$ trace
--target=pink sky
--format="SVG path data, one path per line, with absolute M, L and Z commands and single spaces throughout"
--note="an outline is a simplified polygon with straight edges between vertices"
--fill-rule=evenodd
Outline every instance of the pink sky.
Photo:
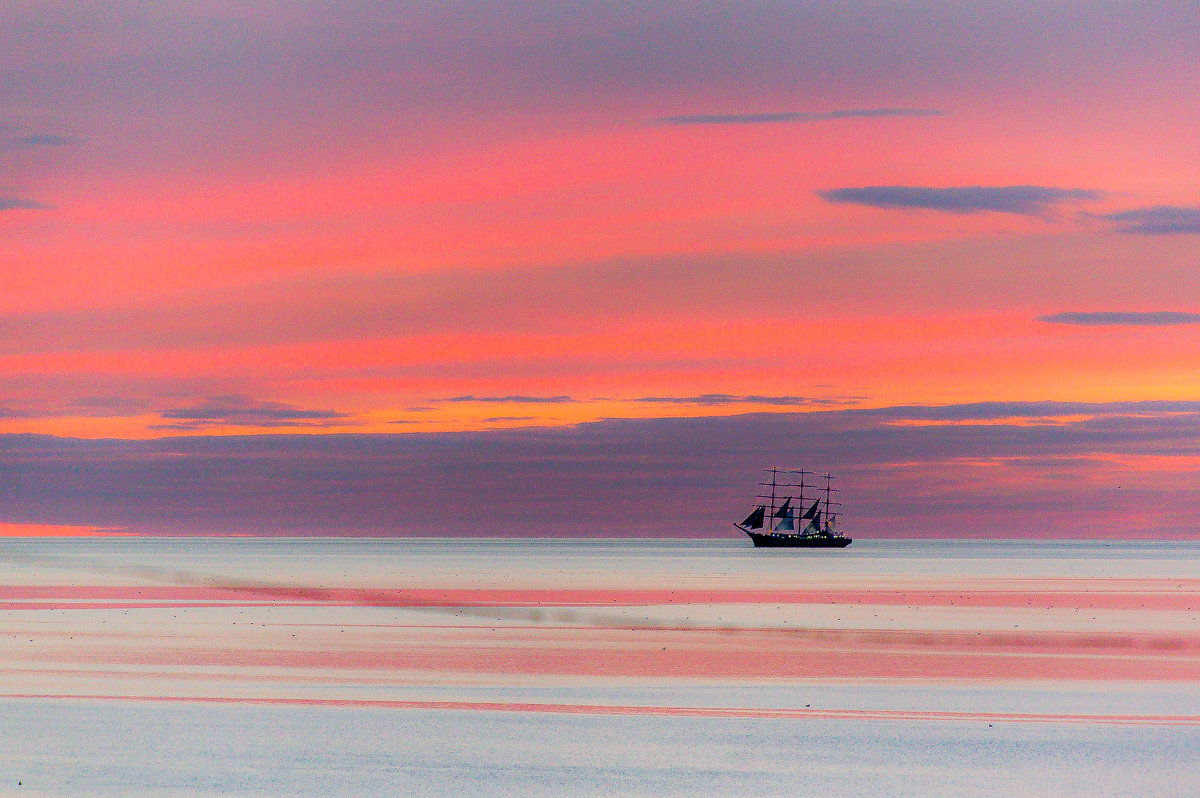
M 1200 191 L 1195 178 L 1200 14 L 1193 5 L 1121 11 L 1043 3 L 880 5 L 506 4 L 481 10 L 463 5 L 152 5 L 113 3 L 86 9 L 12 3 L 0 34 L 6 102 L 0 108 L 0 435 L 125 440 L 254 434 L 460 435 L 528 426 L 559 427 L 608 419 L 652 420 L 736 415 L 1031 402 L 1070 402 L 1071 412 L 1019 411 L 988 423 L 1125 424 L 1124 436 L 1047 451 L 1010 453 L 1006 462 L 1050 474 L 1036 458 L 1053 457 L 1057 473 L 1034 486 L 1037 497 L 1095 489 L 1093 462 L 1152 454 L 1125 468 L 1181 512 L 1192 505 L 1179 474 L 1198 476 L 1186 435 L 1167 450 L 1135 420 L 1153 416 L 1159 433 L 1194 423 L 1200 391 Z M 114 513 L 56 506 L 49 491 L 21 480 L 0 505 L 0 522 L 109 525 Z M 900 459 L 848 458 L 866 470 L 947 469 L 934 435 Z M 1112 505 L 1099 524 L 1128 525 L 1131 509 Z M 800 445 L 778 453 L 816 466 Z M 1024 491 L 1026 478 L 1006 474 L 1005 489 Z M 967 423 L 948 409 L 937 425 Z

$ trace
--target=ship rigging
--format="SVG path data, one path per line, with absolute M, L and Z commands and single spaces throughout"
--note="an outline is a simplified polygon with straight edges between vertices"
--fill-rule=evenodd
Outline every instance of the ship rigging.
M 839 502 L 833 499 L 838 490 L 833 485 L 834 477 L 829 473 L 822 474 L 804 469 L 774 467 L 764 470 L 764 477 L 758 484 L 754 508 L 742 522 L 734 525 L 750 537 L 756 547 L 793 547 L 844 548 L 853 541 L 837 532 L 837 523 Z

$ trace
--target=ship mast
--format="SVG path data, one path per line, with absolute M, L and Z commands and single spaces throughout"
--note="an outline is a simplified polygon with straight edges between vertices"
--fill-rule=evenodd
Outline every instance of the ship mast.
M 824 524 L 825 528 L 829 527 L 830 520 L 832 519 L 831 510 L 832 503 L 831 500 L 831 493 L 836 491 L 832 487 L 832 482 L 834 478 L 831 474 L 827 473 L 822 475 L 826 483 L 823 490 L 824 494 L 825 508 L 825 517 Z
M 838 533 L 831 522 L 835 517 L 834 508 L 842 504 L 834 499 L 833 494 L 839 492 L 833 485 L 833 474 L 796 468 L 775 466 L 762 469 L 755 498 L 755 506 L 746 520 L 734 525 L 751 536 L 755 546 L 788 547 L 845 548 L 852 540 Z M 807 507 L 809 486 L 815 493 L 812 506 Z M 813 476 L 812 483 L 808 479 L 809 475 Z M 770 480 L 765 478 L 770 471 Z
M 762 509 L 770 527 L 778 523 L 795 534 L 800 534 L 804 527 L 799 524 L 808 506 L 807 502 L 810 497 L 807 492 L 810 487 L 816 490 L 815 503 L 811 509 L 816 513 L 823 506 L 826 515 L 832 514 L 832 507 L 840 505 L 831 496 L 838 491 L 830 485 L 832 475 L 801 469 L 776 466 L 762 469 L 755 500 Z M 818 531 L 825 527 L 814 520 L 813 525 Z M 808 475 L 814 476 L 814 484 L 808 483 Z M 821 477 L 827 481 L 823 488 L 820 483 Z M 772 532 L 781 531 L 771 528 Z
M 771 470 L 772 473 L 769 517 L 773 517 L 776 509 L 775 505 L 776 487 L 776 480 L 777 468 L 773 466 Z

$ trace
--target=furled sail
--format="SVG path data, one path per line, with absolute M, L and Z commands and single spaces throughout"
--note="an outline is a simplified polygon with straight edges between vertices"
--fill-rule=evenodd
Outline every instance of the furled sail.
M 758 529 L 764 527 L 765 511 L 765 507 L 760 505 L 753 510 L 750 514 L 740 525 L 749 529 Z

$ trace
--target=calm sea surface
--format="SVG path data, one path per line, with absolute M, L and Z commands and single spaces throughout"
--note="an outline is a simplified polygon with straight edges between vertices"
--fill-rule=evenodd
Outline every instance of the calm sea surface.
M 857 795 L 1195 795 L 1200 778 L 1200 546 L 1194 543 L 857 541 L 846 551 L 755 551 L 746 541 L 569 541 L 217 538 L 8 539 L 0 550 L 0 794 Z

